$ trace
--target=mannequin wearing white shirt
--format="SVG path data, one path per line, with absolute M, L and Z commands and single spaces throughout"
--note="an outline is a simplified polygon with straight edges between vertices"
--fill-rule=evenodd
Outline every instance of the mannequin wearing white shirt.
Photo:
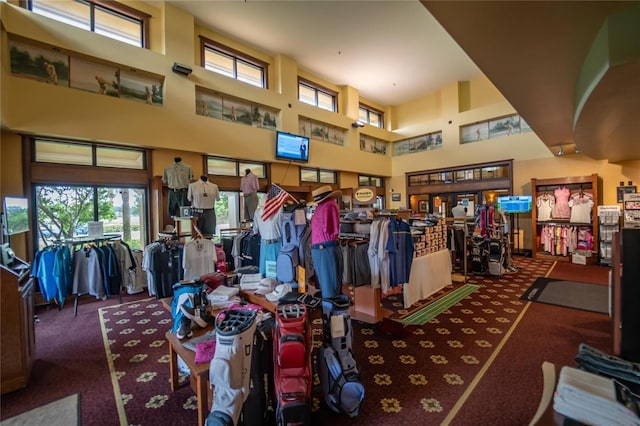
M 193 215 L 198 218 L 197 226 L 204 235 L 214 235 L 216 232 L 216 225 L 215 202 L 219 200 L 219 191 L 217 185 L 208 181 L 208 176 L 204 175 L 197 181 L 189 184 L 187 198 L 191 203 Z

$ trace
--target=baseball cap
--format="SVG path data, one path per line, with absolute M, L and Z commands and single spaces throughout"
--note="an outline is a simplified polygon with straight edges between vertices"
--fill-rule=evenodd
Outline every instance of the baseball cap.
M 258 288 L 257 288 L 254 293 L 257 294 L 266 295 L 274 291 L 278 283 L 275 279 L 271 278 L 264 278 L 259 281 Z
M 277 302 L 282 297 L 288 293 L 292 291 L 292 287 L 288 284 L 281 284 L 276 286 L 273 292 L 266 294 L 266 299 L 272 302 Z

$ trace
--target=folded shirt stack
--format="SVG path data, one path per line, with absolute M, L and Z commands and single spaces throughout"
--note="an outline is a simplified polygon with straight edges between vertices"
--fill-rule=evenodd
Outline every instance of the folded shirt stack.
M 248 274 L 242 274 L 240 278 L 240 288 L 244 291 L 256 291 L 262 278 L 262 275 L 259 273 L 250 273 Z
M 626 426 L 640 426 L 639 407 L 637 396 L 633 394 L 622 384 L 611 379 L 571 367 L 566 366 L 561 369 L 559 380 L 554 397 L 554 403 L 553 407 L 555 411 L 567 417 L 585 424 L 597 426 L 611 426 L 615 425 Z
M 240 290 L 236 287 L 219 286 L 207 295 L 210 302 L 223 301 L 228 301 L 232 298 L 238 296 Z

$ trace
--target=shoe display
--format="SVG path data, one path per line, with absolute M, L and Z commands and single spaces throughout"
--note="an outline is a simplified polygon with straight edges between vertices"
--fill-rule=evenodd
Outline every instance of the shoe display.
M 191 328 L 191 321 L 188 317 L 184 317 L 180 319 L 180 324 L 178 329 L 176 333 L 176 335 L 178 339 L 182 339 L 190 337 L 194 334 Z

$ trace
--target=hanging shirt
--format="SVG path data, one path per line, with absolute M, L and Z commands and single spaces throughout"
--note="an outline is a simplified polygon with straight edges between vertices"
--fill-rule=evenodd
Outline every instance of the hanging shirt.
M 189 279 L 201 276 L 216 271 L 214 258 L 215 254 L 215 244 L 211 240 L 204 238 L 195 238 L 185 244 L 183 250 L 183 259 L 184 277 Z
M 566 219 L 570 218 L 570 207 L 568 203 L 570 194 L 569 188 L 563 186 L 558 188 L 554 190 L 555 202 L 553 213 L 553 218 L 558 219 Z
M 257 176 L 253 173 L 249 173 L 241 178 L 240 191 L 245 195 L 253 194 L 257 192 L 259 188 L 259 181 Z
M 180 161 L 166 167 L 163 172 L 162 182 L 167 184 L 170 189 L 184 189 L 188 188 L 189 184 L 194 178 L 192 167 Z
M 207 181 L 199 180 L 188 185 L 188 190 L 187 197 L 194 208 L 201 209 L 214 209 L 215 205 L 215 201 L 219 200 L 219 191 L 217 185 Z
M 536 201 L 537 211 L 537 221 L 548 221 L 552 219 L 552 213 L 555 203 L 554 197 L 549 195 L 543 195 L 538 197 Z
M 594 204 L 593 200 L 590 194 L 585 193 L 580 195 L 574 196 L 569 202 L 569 206 L 571 207 L 571 211 L 570 222 L 575 223 L 591 223 L 591 215 Z
M 413 258 L 414 248 L 414 243 L 409 224 L 401 219 L 397 218 L 391 218 L 388 227 L 389 236 L 386 249 L 389 256 L 390 270 L 390 284 L 393 288 L 398 285 L 408 283 Z

